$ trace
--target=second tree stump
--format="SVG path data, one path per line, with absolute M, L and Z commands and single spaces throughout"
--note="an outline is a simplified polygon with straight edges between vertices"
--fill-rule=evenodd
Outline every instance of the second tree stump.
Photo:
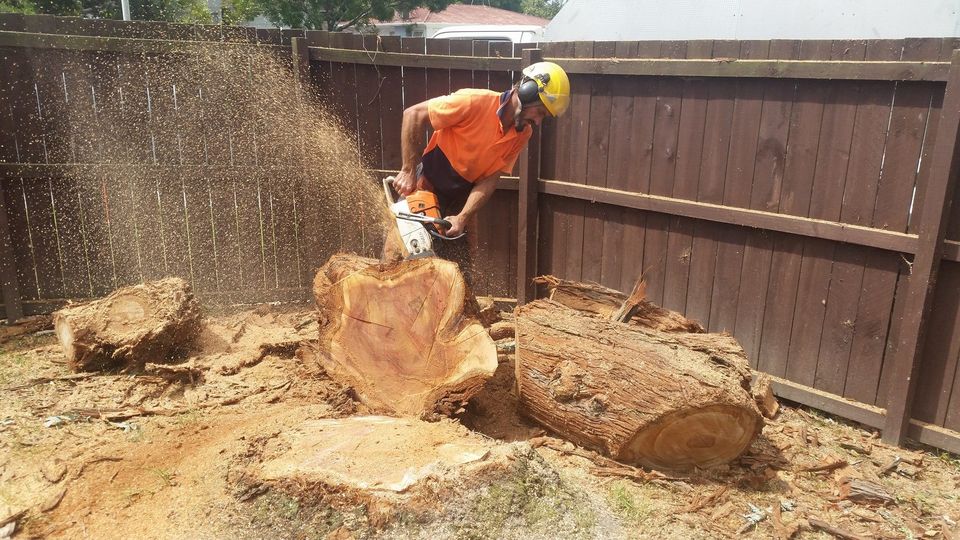
M 56 333 L 71 369 L 75 371 L 89 371 L 109 369 L 140 369 L 146 362 L 163 363 L 181 358 L 193 345 L 201 330 L 201 314 L 199 305 L 192 293 L 190 286 L 182 278 L 166 278 L 142 284 L 120 288 L 104 298 L 83 303 L 69 305 L 54 313 L 53 319 Z

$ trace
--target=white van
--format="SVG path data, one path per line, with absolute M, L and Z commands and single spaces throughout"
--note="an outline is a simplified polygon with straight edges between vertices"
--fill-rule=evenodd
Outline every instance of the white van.
M 463 40 L 478 40 L 499 41 L 517 43 L 529 43 L 542 41 L 545 27 L 532 25 L 465 25 L 440 28 L 431 38 L 437 38 Z

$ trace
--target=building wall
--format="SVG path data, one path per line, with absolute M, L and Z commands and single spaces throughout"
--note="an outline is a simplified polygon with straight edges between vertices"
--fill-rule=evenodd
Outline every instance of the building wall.
M 897 39 L 911 37 L 947 37 L 960 35 L 960 0 L 809 0 L 802 2 L 774 0 L 588 0 L 569 0 L 547 27 L 546 39 L 552 41 L 594 40 L 778 39 Z

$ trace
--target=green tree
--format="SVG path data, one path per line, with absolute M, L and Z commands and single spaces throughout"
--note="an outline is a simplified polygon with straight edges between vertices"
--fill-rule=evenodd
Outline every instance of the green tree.
M 79 16 L 95 18 L 122 19 L 122 12 L 120 0 L 0 0 L 0 12 L 13 12 L 33 14 L 46 14 L 64 16 Z M 131 18 L 135 20 L 147 20 L 194 23 L 209 23 L 211 19 L 204 0 L 130 0 Z
M 483 5 L 516 12 L 522 12 L 522 0 L 461 0 L 460 3 L 478 5 Z
M 536 16 L 547 19 L 551 19 L 556 15 L 566 2 L 566 0 L 521 0 L 521 11 L 527 14 Z
M 351 27 L 368 25 L 371 20 L 390 20 L 396 12 L 406 14 L 418 7 L 426 7 L 431 11 L 441 11 L 450 4 L 453 0 L 257 0 L 262 13 L 274 24 L 285 27 L 340 31 Z
M 31 0 L 0 0 L 0 13 L 9 13 L 32 14 L 36 14 L 36 7 Z
M 221 15 L 221 22 L 226 25 L 242 25 L 252 20 L 257 16 L 261 14 L 262 10 L 257 0 L 222 0 Z

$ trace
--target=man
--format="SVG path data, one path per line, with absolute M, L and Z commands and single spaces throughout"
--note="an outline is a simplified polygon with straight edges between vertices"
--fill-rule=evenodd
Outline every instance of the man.
M 546 116 L 556 117 L 563 114 L 569 105 L 569 79 L 561 67 L 551 62 L 539 62 L 524 68 L 522 79 L 508 91 L 502 93 L 481 89 L 465 89 L 411 106 L 404 111 L 401 132 L 402 168 L 392 184 L 399 194 L 405 196 L 420 188 L 436 194 L 442 215 L 452 224 L 445 236 L 460 236 L 469 220 L 492 196 L 501 175 L 510 173 L 520 152 L 532 135 L 532 125 L 539 125 Z M 433 243 L 438 254 L 459 262 L 464 270 L 468 259 L 465 240 L 448 241 L 438 240 Z M 426 127 L 434 128 L 434 132 L 423 150 L 422 138 Z

